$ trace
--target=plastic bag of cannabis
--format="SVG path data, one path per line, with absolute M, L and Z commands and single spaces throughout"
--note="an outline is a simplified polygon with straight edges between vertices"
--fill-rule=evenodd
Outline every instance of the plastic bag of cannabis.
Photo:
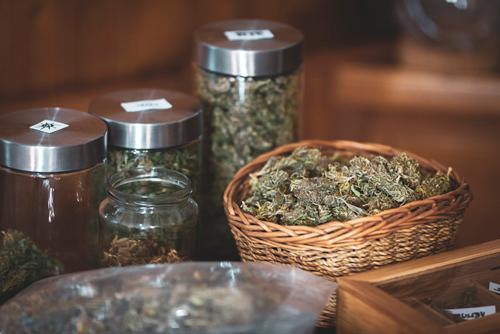
M 313 332 L 315 322 L 336 286 L 335 284 L 306 272 L 287 266 L 267 264 L 249 264 L 225 262 L 217 263 L 206 262 L 140 266 L 121 268 L 111 268 L 61 276 L 37 282 L 0 308 L 0 333 L 201 333 L 291 333 L 296 334 Z

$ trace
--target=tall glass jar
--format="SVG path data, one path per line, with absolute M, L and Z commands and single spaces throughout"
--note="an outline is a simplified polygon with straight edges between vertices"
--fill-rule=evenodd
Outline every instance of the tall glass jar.
M 96 98 L 90 105 L 89 112 L 99 117 L 106 122 L 109 128 L 109 140 L 107 174 L 109 176 L 115 173 L 131 169 L 138 170 L 143 169 L 148 171 L 153 167 L 163 167 L 176 170 L 188 176 L 191 180 L 196 198 L 198 193 L 200 180 L 201 157 L 202 117 L 201 108 L 197 99 L 184 93 L 158 89 L 135 89 L 115 92 Z
M 104 195 L 104 166 L 106 147 L 106 125 L 96 117 L 80 111 L 57 108 L 41 108 L 14 112 L 0 117 L 0 214 L 0 230 L 12 229 L 21 231 L 33 240 L 38 247 L 62 262 L 65 272 L 77 271 L 94 268 L 98 265 L 98 225 L 97 208 Z
M 136 169 L 119 172 L 108 179 L 107 197 L 99 206 L 100 228 L 100 243 L 102 264 L 106 266 L 119 266 L 154 263 L 167 263 L 193 259 L 196 248 L 196 229 L 198 213 L 197 203 L 191 198 L 191 183 L 188 177 L 176 171 L 158 167 L 153 167 L 147 170 Z
M 227 229 L 222 208 L 222 196 L 226 186 L 239 169 L 259 155 L 279 146 L 296 140 L 298 111 L 301 105 L 302 87 L 302 33 L 288 25 L 271 21 L 255 20 L 236 20 L 211 23 L 202 27 L 195 33 L 196 53 L 196 91 L 203 105 L 205 124 L 205 156 L 209 174 L 206 178 L 211 212 L 218 212 L 222 219 L 215 218 L 210 220 L 221 222 L 217 228 Z

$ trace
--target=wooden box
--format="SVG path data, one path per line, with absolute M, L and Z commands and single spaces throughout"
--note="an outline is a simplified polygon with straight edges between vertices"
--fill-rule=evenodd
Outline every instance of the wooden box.
M 352 333 L 362 334 L 367 333 L 450 333 L 500 333 L 500 291 L 495 292 L 495 283 L 500 284 L 500 239 L 493 241 L 383 268 L 372 271 L 338 279 L 337 332 L 341 334 Z M 450 309 L 462 315 L 454 316 L 444 310 Z M 469 307 L 469 310 L 456 310 Z

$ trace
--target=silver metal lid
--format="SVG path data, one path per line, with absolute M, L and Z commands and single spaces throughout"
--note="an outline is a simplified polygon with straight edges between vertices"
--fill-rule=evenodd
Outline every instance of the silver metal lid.
M 196 62 L 203 69 L 223 74 L 250 77 L 278 75 L 296 70 L 302 63 L 302 52 L 303 36 L 300 31 L 288 25 L 276 22 L 263 20 L 233 20 L 210 23 L 198 29 L 195 33 L 196 55 Z
M 69 109 L 55 108 L 38 108 L 18 111 L 0 116 L 0 165 L 9 168 L 24 171 L 46 173 L 65 172 L 85 169 L 102 162 L 106 154 L 106 125 L 99 119 L 84 112 Z
M 109 128 L 109 145 L 130 149 L 159 149 L 173 147 L 189 143 L 199 138 L 202 134 L 202 114 L 201 107 L 197 99 L 184 93 L 158 89 L 135 89 L 113 92 L 96 98 L 89 107 L 89 112 L 99 117 L 106 122 Z

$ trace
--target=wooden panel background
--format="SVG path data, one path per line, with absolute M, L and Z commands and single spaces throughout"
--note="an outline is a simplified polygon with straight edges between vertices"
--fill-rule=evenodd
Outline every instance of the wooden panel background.
M 256 0 L 252 1 L 236 0 L 147 0 L 0 0 L 0 99 L 21 98 L 49 92 L 55 88 L 61 89 L 110 81 L 179 68 L 187 65 L 191 59 L 192 34 L 196 27 L 214 20 L 237 18 L 258 18 L 278 20 L 290 23 L 306 32 L 308 47 L 314 48 L 345 39 L 349 30 L 349 37 L 362 35 L 354 23 L 342 18 L 346 11 L 353 13 L 367 1 L 355 1 L 349 4 L 337 1 L 317 0 L 304 1 L 300 0 L 274 1 Z
M 22 1 L 2 1 L 0 12 L 1 17 L 0 40 L 1 40 L 0 61 L 1 66 L 0 89 L 1 97 L 20 96 L 38 92 L 45 92 L 52 88 L 99 82 L 146 72 L 153 69 L 174 67 L 179 64 L 186 56 L 190 46 L 193 21 L 188 2 L 152 0 L 147 2 L 139 1 L 92 1 L 24 0 Z

